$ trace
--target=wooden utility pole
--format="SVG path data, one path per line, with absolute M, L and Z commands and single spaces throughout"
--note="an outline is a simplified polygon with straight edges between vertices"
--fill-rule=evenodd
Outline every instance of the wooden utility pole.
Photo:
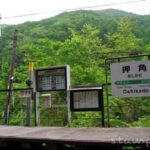
M 7 101 L 6 106 L 4 117 L 4 124 L 7 125 L 9 124 L 10 110 L 11 105 L 13 100 L 13 90 L 12 92 L 13 88 L 14 73 L 14 69 L 16 60 L 16 48 L 17 44 L 18 32 L 17 30 L 14 31 L 13 40 L 13 47 L 11 55 L 10 68 L 9 74 L 8 85 L 7 89 L 8 89 L 7 97 Z

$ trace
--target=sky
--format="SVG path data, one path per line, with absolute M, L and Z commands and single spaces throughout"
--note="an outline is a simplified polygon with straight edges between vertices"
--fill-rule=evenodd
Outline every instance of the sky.
M 146 15 L 149 14 L 150 16 L 150 0 L 0 0 L 0 13 L 1 17 L 0 22 L 2 24 L 19 24 L 28 21 L 37 21 L 46 18 L 54 16 L 65 11 L 71 11 L 83 9 L 98 10 L 106 9 L 108 8 L 112 8 L 121 10 L 138 14 L 142 15 Z

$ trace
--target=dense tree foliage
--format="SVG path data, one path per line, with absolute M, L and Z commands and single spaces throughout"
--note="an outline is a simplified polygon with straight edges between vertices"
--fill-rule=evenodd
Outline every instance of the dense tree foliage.
M 12 45 L 12 36 L 15 29 L 17 29 L 19 34 L 18 37 L 17 52 L 15 70 L 15 77 L 19 82 L 14 84 L 14 88 L 26 87 L 25 81 L 28 79 L 28 63 L 32 61 L 36 68 L 42 67 L 46 67 L 69 64 L 71 68 L 71 85 L 92 85 L 105 83 L 104 62 L 105 58 L 119 56 L 137 54 L 148 54 L 150 50 L 150 25 L 149 27 L 150 20 L 150 16 L 140 16 L 115 10 L 106 10 L 104 11 L 85 11 L 65 12 L 55 17 L 37 22 L 29 22 L 14 26 L 8 26 L 2 29 L 2 36 L 0 39 L 0 59 L 1 57 L 0 83 L 1 89 L 7 88 L 7 84 Z M 137 103 L 135 98 L 134 100 L 128 99 L 124 100 L 116 99 L 115 100 L 111 98 L 110 102 L 111 108 L 111 126 L 149 126 L 150 124 L 148 121 L 150 114 L 147 106 L 149 106 L 150 102 L 146 99 L 139 100 L 140 107 Z M 79 113 L 78 115 L 74 114 L 75 119 L 73 122 L 73 126 L 99 126 L 99 113 Z M 65 99 L 64 93 L 55 94 L 54 94 L 59 100 L 62 96 Z M 61 113 L 66 117 L 66 111 L 62 109 Z M 90 118 L 89 120 L 83 121 L 81 117 Z M 48 116 L 49 109 L 48 112 L 43 112 L 44 116 Z M 14 124 L 19 120 L 15 119 L 11 122 Z M 0 98 L 0 103 L 4 104 L 4 100 Z M 58 124 L 53 121 L 53 125 Z M 127 103 L 128 107 L 123 104 Z M 51 113 L 54 114 L 53 110 Z M 1 112 L 3 111 L 1 107 Z

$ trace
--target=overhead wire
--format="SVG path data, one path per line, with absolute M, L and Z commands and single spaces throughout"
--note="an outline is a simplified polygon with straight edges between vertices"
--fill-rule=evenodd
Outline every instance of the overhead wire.
M 144 1 L 146 0 L 134 0 L 132 1 L 128 1 L 115 3 L 104 4 L 92 6 L 82 7 L 83 9 L 86 8 L 84 9 L 89 8 L 103 7 L 117 5 L 126 4 L 138 2 Z

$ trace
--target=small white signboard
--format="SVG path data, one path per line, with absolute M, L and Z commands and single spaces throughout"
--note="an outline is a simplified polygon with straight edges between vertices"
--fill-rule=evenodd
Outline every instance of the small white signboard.
M 111 63 L 111 82 L 112 96 L 115 97 L 146 97 L 150 96 L 150 61 L 135 61 L 131 62 Z
M 42 96 L 41 94 L 42 102 L 43 102 L 42 105 L 44 108 L 51 108 L 51 104 L 52 106 L 51 101 L 51 94 L 43 94 Z
M 19 97 L 22 98 L 32 98 L 32 90 L 28 89 L 26 90 L 21 90 L 19 94 Z

